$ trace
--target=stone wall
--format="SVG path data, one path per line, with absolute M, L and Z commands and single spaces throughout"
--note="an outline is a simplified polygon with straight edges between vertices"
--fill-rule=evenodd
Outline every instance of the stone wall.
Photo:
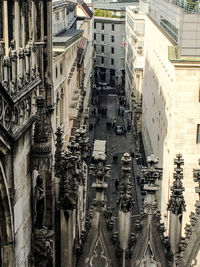
M 13 164 L 14 180 L 14 232 L 16 245 L 15 248 L 15 266 L 18 267 L 28 266 L 28 257 L 30 252 L 31 246 L 31 234 L 32 230 L 31 209 L 31 187 L 30 162 L 30 152 L 32 140 L 31 139 L 31 135 L 32 127 L 25 134 L 21 136 L 14 146 Z

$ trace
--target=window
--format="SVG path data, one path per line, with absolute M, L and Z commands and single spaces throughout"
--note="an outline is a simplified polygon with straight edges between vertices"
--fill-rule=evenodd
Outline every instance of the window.
M 160 20 L 160 24 L 163 29 L 172 37 L 175 42 L 178 42 L 178 29 L 166 19 L 164 19 L 161 15 Z
M 114 36 L 111 36 L 111 42 L 114 42 Z
M 112 30 L 113 32 L 115 27 L 114 26 L 116 25 L 112 24 Z
M 114 59 L 111 59 L 111 65 L 114 65 Z
M 101 57 L 101 63 L 104 64 L 104 57 Z
M 94 29 L 96 29 L 96 22 L 94 22 Z
M 104 41 L 104 35 L 101 35 L 101 41 Z
M 111 47 L 111 53 L 114 54 L 114 47 Z
M 94 40 L 96 40 L 96 34 L 94 32 Z
M 101 24 L 101 29 L 104 30 L 104 23 Z
M 104 53 L 104 46 L 101 46 L 101 52 Z
M 197 127 L 197 138 L 196 142 L 199 143 L 200 143 L 200 124 L 198 124 Z

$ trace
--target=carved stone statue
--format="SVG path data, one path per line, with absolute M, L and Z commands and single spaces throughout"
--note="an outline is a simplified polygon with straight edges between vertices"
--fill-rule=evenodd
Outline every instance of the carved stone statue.
M 44 196 L 43 186 L 42 188 L 43 181 L 40 174 L 37 177 L 35 189 L 35 210 L 36 214 L 35 221 L 35 225 L 34 223 L 35 228 L 40 229 L 44 228 L 43 227 L 44 208 Z

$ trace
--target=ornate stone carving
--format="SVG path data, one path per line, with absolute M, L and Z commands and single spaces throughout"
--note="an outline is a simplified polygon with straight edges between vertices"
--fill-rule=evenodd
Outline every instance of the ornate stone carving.
M 178 154 L 176 159 L 174 161 L 175 164 L 177 165 L 175 169 L 174 176 L 175 182 L 174 180 L 173 185 L 171 188 L 171 196 L 168 205 L 168 210 L 170 210 L 173 214 L 178 215 L 182 214 L 186 209 L 184 208 L 186 207 L 183 194 L 184 189 L 183 184 L 181 180 L 183 179 L 183 171 L 182 166 L 184 163 L 184 161 L 181 154 Z
M 33 152 L 36 153 L 50 153 L 51 149 L 50 145 L 48 141 L 48 135 L 49 137 L 48 128 L 46 115 L 45 102 L 45 101 L 43 97 L 39 96 L 36 101 L 37 107 L 37 119 L 35 124 L 34 135 L 34 139 Z
M 78 197 L 78 184 L 76 180 L 75 178 L 74 180 L 75 163 L 77 159 L 70 151 L 66 152 L 62 155 L 62 164 L 61 168 L 62 172 L 61 179 L 59 185 L 59 193 L 60 203 L 60 207 L 65 210 L 72 210 L 76 208 Z
M 145 183 L 149 185 L 150 186 L 155 186 L 156 181 L 161 180 L 162 180 L 162 169 L 157 167 L 156 166 L 158 162 L 159 162 L 157 157 L 154 155 L 152 155 L 147 158 L 148 167 L 143 167 L 142 171 L 141 172 L 141 178 L 143 178 Z
M 10 53 L 10 60 L 16 62 L 17 60 L 17 51 L 15 50 L 11 50 Z
M 19 89 L 22 89 L 23 85 L 23 76 L 19 75 L 17 79 L 17 81 Z
M 6 56 L 4 56 L 3 61 L 4 62 L 2 62 L 4 67 L 9 67 L 10 65 L 10 57 Z
M 33 266 L 43 267 L 50 266 L 52 265 L 53 253 L 53 238 L 54 232 L 55 231 L 46 229 L 44 230 L 36 230 L 33 235 L 32 242 L 32 248 L 30 261 L 35 265 Z
M 57 130 L 55 134 L 57 138 L 56 140 L 56 144 L 55 159 L 55 166 L 54 164 L 55 175 L 60 178 L 61 178 L 62 174 L 61 167 L 62 169 L 62 163 L 61 165 L 62 157 L 62 147 L 63 143 L 62 136 L 63 132 L 60 127 L 58 128 L 57 129 Z
M 25 55 L 29 57 L 31 54 L 31 49 L 30 45 L 27 45 L 24 51 Z
M 10 83 L 10 89 L 11 95 L 14 95 L 16 92 L 16 82 L 12 80 Z
M 20 48 L 18 53 L 19 59 L 24 59 L 25 57 L 24 49 L 22 48 Z
M 103 209 L 105 208 L 106 200 L 104 194 L 105 189 L 107 188 L 107 184 L 104 180 L 110 177 L 110 166 L 106 165 L 105 164 L 106 160 L 106 156 L 104 153 L 100 152 L 94 157 L 95 163 L 96 164 L 91 164 L 90 167 L 90 172 L 92 176 L 96 178 L 96 180 L 92 185 L 92 187 L 96 189 L 96 197 L 93 201 L 94 205 L 98 207 Z
M 35 80 L 36 78 L 36 67 L 32 67 L 31 70 L 31 80 Z
M 62 152 L 62 132 L 59 127 L 56 133 L 57 138 L 55 157 L 55 168 L 56 176 L 60 178 L 60 205 L 62 209 L 67 210 L 76 208 L 77 203 L 78 199 L 78 190 L 79 184 L 83 176 L 84 169 L 82 163 L 84 150 L 87 145 L 88 140 L 86 137 L 86 131 L 82 128 L 76 131 L 75 137 L 71 138 L 71 141 L 68 146 L 69 150 L 70 151 Z
M 12 111 L 10 107 L 9 106 L 5 106 L 4 114 L 5 112 L 4 117 L 4 124 L 6 129 L 9 130 L 11 125 L 12 113 Z
M 129 154 L 127 153 L 125 153 L 122 158 L 121 160 L 122 164 L 122 176 L 120 186 L 120 195 L 117 201 L 118 206 L 120 210 L 124 212 L 128 212 L 132 210 L 134 204 L 132 192 L 131 175 L 131 158 Z
M 27 85 L 30 81 L 30 74 L 27 70 L 25 73 L 25 82 Z
M 41 229 L 43 228 L 43 224 L 44 208 L 44 196 L 45 198 L 43 187 L 43 181 L 41 175 L 38 175 L 37 177 L 35 191 L 35 211 L 36 213 L 34 227 L 37 229 Z
M 104 178 L 109 178 L 110 176 L 110 167 L 105 165 L 106 157 L 107 156 L 103 153 L 97 153 L 99 154 L 95 156 L 94 159 L 96 163 L 90 165 L 90 171 L 93 176 L 97 178 L 97 183 L 104 183 Z
M 0 56 L 1 58 L 4 54 L 4 49 L 3 44 L 0 43 Z

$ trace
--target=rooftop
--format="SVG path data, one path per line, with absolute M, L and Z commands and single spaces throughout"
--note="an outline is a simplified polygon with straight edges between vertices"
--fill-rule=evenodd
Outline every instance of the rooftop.
M 53 44 L 56 46 L 63 46 L 67 47 L 69 45 L 77 39 L 81 37 L 82 35 L 83 30 L 82 32 L 82 30 L 70 29 L 68 30 L 66 30 L 53 37 Z
M 129 6 L 134 5 L 134 6 L 139 4 L 139 1 L 135 0 L 137 1 L 125 2 L 109 2 L 111 3 L 103 2 L 98 2 L 94 4 L 94 8 L 96 9 L 113 10 L 124 10 L 124 11 L 126 10 L 126 6 Z

